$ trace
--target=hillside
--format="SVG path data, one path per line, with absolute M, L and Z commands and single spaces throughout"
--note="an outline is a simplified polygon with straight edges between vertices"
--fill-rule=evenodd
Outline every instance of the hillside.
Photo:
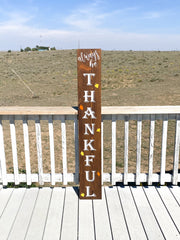
M 24 105 L 57 106 L 72 106 L 77 105 L 77 73 L 76 50 L 56 50 L 58 51 L 36 52 L 0 52 L 0 106 Z M 180 52 L 138 52 L 130 51 L 126 52 L 120 51 L 102 51 L 102 105 L 180 105 Z M 13 69 L 30 88 L 34 93 L 34 95 L 30 92 L 11 69 Z

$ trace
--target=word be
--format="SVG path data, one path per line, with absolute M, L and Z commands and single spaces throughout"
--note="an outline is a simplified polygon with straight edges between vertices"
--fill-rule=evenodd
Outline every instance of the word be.
M 95 51 L 88 54 L 81 52 L 79 58 L 78 56 L 78 61 L 84 62 L 88 61 L 86 62 L 89 62 L 89 66 L 93 68 L 94 67 L 96 67 L 98 59 L 99 61 L 100 59 L 100 57 L 96 50 Z

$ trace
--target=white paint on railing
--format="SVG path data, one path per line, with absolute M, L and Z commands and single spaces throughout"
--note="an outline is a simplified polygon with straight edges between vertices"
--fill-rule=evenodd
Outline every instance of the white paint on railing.
M 62 149 L 63 165 L 63 184 L 66 185 L 67 185 L 68 182 L 67 177 L 67 153 L 66 138 L 66 131 L 65 116 L 63 116 L 61 122 L 61 126 L 62 142 Z
M 140 177 L 141 161 L 141 142 L 142 126 L 142 115 L 138 115 L 137 124 L 137 155 L 136 170 L 136 185 L 140 185 Z
M 10 118 L 10 128 L 11 138 L 12 152 L 13 160 L 14 176 L 15 184 L 18 185 L 20 183 L 19 180 L 18 162 L 17 151 L 16 137 L 15 124 L 14 118 L 12 115 Z
M 39 180 L 39 184 L 42 185 L 44 184 L 43 177 L 43 168 L 42 155 L 42 151 L 41 136 L 41 131 L 40 120 L 39 116 L 36 116 L 35 122 L 36 136 L 37 153 L 38 161 L 38 168 Z
M 112 169 L 111 182 L 113 186 L 115 183 L 116 167 L 116 115 L 113 115 L 112 118 Z
M 103 148 L 104 142 L 104 135 L 103 137 L 104 133 L 103 135 L 104 131 L 103 124 L 103 118 L 101 121 L 101 180 L 103 185 L 103 180 L 104 166 L 104 157 L 103 153 L 104 153 L 103 149 L 105 148 Z
M 128 173 L 127 177 L 127 181 L 130 182 L 135 182 L 136 176 L 136 174 L 134 173 Z M 50 183 L 51 181 L 51 174 L 49 173 L 44 173 L 43 176 L 43 182 Z M 115 177 L 115 181 L 118 182 L 123 182 L 124 173 L 116 173 Z M 148 179 L 148 174 L 146 173 L 141 173 L 140 176 L 140 182 L 145 183 L 147 183 Z M 111 182 L 111 173 L 104 173 L 103 176 L 103 182 Z M 63 174 L 61 173 L 56 173 L 55 176 L 55 181 L 58 182 L 62 183 L 63 181 Z M 74 182 L 75 180 L 75 175 L 72 173 L 67 173 L 67 181 L 70 182 Z M 155 182 L 160 182 L 160 175 L 157 173 L 153 173 L 152 181 Z M 32 173 L 31 176 L 32 182 L 37 182 L 39 181 L 39 177 L 37 173 Z M 166 173 L 165 176 L 165 182 L 170 183 L 172 182 L 172 176 L 170 173 Z M 26 174 L 19 174 L 19 181 L 22 182 L 27 182 L 27 179 Z M 7 174 L 7 181 L 10 182 L 14 182 L 14 174 Z M 180 181 L 179 179 L 178 181 Z
M 160 178 L 160 184 L 163 185 L 164 185 L 165 181 L 165 175 L 166 159 L 166 154 L 167 142 L 167 138 L 168 122 L 168 115 L 166 114 L 164 115 L 163 116 L 163 123 L 162 138 L 161 156 L 161 163 Z
M 124 135 L 125 136 L 124 141 L 124 178 L 123 182 L 125 186 L 126 185 L 128 184 L 128 151 L 129 135 L 129 117 L 125 117 Z
M 153 114 L 151 115 L 150 130 L 150 137 L 149 152 L 149 162 L 148 177 L 148 185 L 152 185 L 152 181 L 153 169 L 153 162 L 154 146 L 154 140 L 155 124 L 155 115 Z
M 138 185 L 142 182 L 146 182 L 150 185 L 154 182 L 160 182 L 162 185 L 166 182 L 171 182 L 174 184 L 180 183 L 180 174 L 178 173 L 179 163 L 180 130 L 180 114 L 153 114 L 146 112 L 142 114 L 114 114 L 110 112 L 107 114 L 102 115 L 101 128 L 101 136 L 102 148 L 101 152 L 102 168 L 102 182 L 111 182 L 113 185 L 117 182 L 123 182 L 125 186 L 129 182 L 134 182 Z M 38 182 L 42 184 L 45 182 L 51 182 L 52 185 L 58 182 L 63 182 L 64 186 L 69 182 L 75 181 L 76 185 L 79 181 L 78 138 L 78 122 L 77 115 L 60 113 L 58 112 L 57 116 L 50 113 L 46 115 L 11 115 L 5 115 L 0 116 L 0 156 L 1 176 L 3 185 L 7 185 L 8 182 L 15 182 L 15 184 L 19 184 L 21 182 L 25 182 L 29 185 L 33 182 Z M 112 171 L 109 173 L 103 171 L 104 158 L 103 153 L 104 146 L 103 139 L 103 125 L 106 120 L 112 120 L 112 161 L 111 163 Z M 167 137 L 168 121 L 170 119 L 176 119 L 176 131 L 174 149 L 174 161 L 173 174 L 165 172 L 166 160 Z M 128 173 L 129 126 L 130 120 L 137 120 L 137 150 L 136 173 Z M 41 142 L 41 126 L 40 121 L 48 120 L 50 145 L 51 173 L 43 173 L 42 145 Z M 141 172 L 141 152 L 142 130 L 142 120 L 150 120 L 149 158 L 149 168 L 147 174 Z M 67 168 L 67 147 L 66 124 L 66 120 L 74 120 L 75 160 L 75 173 L 68 173 Z M 124 173 L 116 173 L 116 138 L 117 131 L 116 126 L 117 120 L 124 121 Z M 155 133 L 155 123 L 158 119 L 163 120 L 161 159 L 161 170 L 160 175 L 157 173 L 153 173 L 153 162 Z M 19 174 L 18 169 L 18 163 L 16 137 L 15 121 L 23 121 L 24 145 L 25 152 L 26 174 Z M 61 120 L 62 146 L 62 162 L 63 168 L 61 173 L 55 173 L 54 135 L 53 126 L 54 121 L 58 121 Z M 10 120 L 10 128 L 12 149 L 14 173 L 8 174 L 6 169 L 5 146 L 4 141 L 2 120 Z M 35 121 L 38 168 L 38 173 L 35 174 L 31 173 L 30 154 L 30 146 L 28 128 L 28 123 L 29 119 Z
M 25 116 L 23 116 L 23 125 L 24 141 L 25 157 L 26 168 L 27 184 L 27 185 L 31 185 L 32 182 L 31 177 L 31 172 L 30 157 L 29 139 L 28 126 L 27 117 Z
M 50 148 L 50 152 L 51 168 L 51 184 L 54 185 L 55 185 L 55 160 L 54 145 L 54 137 L 53 122 L 52 115 L 50 115 L 49 118 L 49 123 L 48 121 L 49 128 L 49 132 Z
M 179 159 L 179 155 L 180 139 L 180 115 L 177 115 L 176 118 L 176 128 L 175 139 L 174 154 L 174 158 L 173 173 L 173 184 L 176 185 L 177 185 L 178 181 L 178 175 Z
M 0 115 L 0 162 L 1 168 L 2 178 L 2 182 L 5 187 L 7 184 L 7 176 L 6 161 L 5 155 L 4 142 L 3 129 L 1 117 Z
M 79 153 L 78 148 L 79 150 L 79 145 L 78 130 L 78 121 L 76 117 L 75 116 L 74 123 L 74 131 L 75 147 L 75 183 L 78 184 L 79 182 Z

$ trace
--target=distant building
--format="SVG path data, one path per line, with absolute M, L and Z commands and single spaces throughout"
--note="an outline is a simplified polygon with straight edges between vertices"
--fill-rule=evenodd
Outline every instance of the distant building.
M 38 46 L 37 44 L 36 49 L 39 51 L 50 51 L 52 49 L 50 47 L 42 46 Z

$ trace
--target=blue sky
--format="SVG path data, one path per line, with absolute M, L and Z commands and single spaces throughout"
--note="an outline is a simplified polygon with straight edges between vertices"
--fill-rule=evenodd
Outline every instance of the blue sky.
M 54 46 L 58 49 L 73 49 L 78 47 L 78 41 L 81 48 L 100 48 L 110 50 L 114 49 L 121 50 L 180 50 L 180 0 L 118 0 L 51 0 L 0 0 L 0 50 L 18 50 L 27 46 L 33 47 L 37 45 L 41 45 Z

